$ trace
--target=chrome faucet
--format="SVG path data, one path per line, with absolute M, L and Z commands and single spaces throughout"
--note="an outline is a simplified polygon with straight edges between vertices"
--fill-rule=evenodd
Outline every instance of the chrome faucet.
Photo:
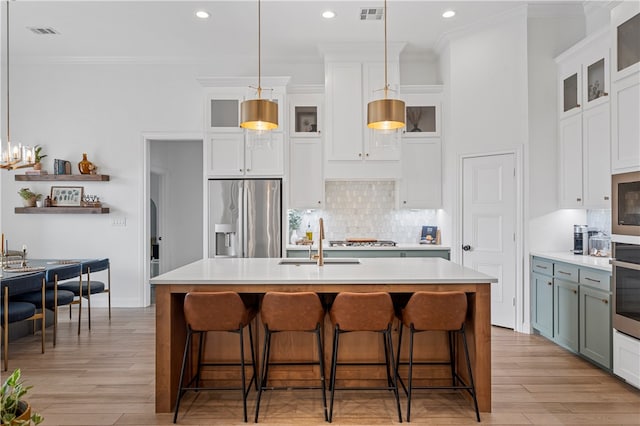
M 323 244 L 323 239 L 325 238 L 324 231 L 323 219 L 321 217 L 319 220 L 319 232 L 318 251 L 317 264 L 318 266 L 322 266 L 324 265 Z

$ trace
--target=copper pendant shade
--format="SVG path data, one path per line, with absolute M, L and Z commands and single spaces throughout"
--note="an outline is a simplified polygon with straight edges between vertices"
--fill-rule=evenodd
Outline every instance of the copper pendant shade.
M 377 130 L 393 130 L 401 128 L 405 126 L 405 102 L 401 100 L 387 98 L 389 87 L 387 79 L 387 2 L 385 0 L 384 5 L 384 38 L 385 42 L 384 51 L 384 98 L 382 99 L 369 102 L 367 112 L 367 123 L 368 127 Z
M 261 11 L 260 0 L 258 0 L 258 76 L 257 99 L 248 100 L 241 103 L 241 120 L 240 127 L 251 130 L 262 131 L 266 131 L 273 130 L 278 128 L 278 103 L 265 99 L 261 99 L 261 94 L 262 90 L 261 85 Z

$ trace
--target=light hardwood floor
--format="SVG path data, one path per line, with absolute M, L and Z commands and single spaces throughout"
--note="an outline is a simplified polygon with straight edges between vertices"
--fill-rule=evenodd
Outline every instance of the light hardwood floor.
M 39 335 L 25 337 L 11 344 L 9 371 L 19 367 L 26 382 L 34 386 L 29 395 L 32 406 L 45 417 L 44 425 L 172 425 L 172 415 L 154 413 L 154 341 L 155 313 L 153 308 L 115 309 L 109 325 L 106 309 L 92 309 L 92 332 L 84 324 L 81 336 L 77 337 L 76 316 L 70 321 L 65 307 L 60 315 L 58 345 L 53 349 L 51 330 L 47 330 L 46 354 L 40 354 Z M 482 424 L 631 424 L 640 425 L 640 392 L 541 337 L 520 334 L 495 327 L 492 332 L 493 413 L 482 413 Z M 265 392 L 261 405 L 260 423 L 270 425 L 324 425 L 320 398 L 317 390 Z M 345 392 L 337 394 L 333 425 L 372 425 L 397 424 L 397 418 L 393 398 L 389 392 Z M 236 391 L 191 393 L 184 397 L 178 423 L 192 425 L 242 425 L 242 406 Z M 457 393 L 438 391 L 427 394 L 423 391 L 414 394 L 411 424 L 476 424 L 471 403 Z M 251 391 L 249 399 L 250 423 L 255 405 L 255 392 Z M 403 418 L 406 411 L 406 398 L 402 395 Z

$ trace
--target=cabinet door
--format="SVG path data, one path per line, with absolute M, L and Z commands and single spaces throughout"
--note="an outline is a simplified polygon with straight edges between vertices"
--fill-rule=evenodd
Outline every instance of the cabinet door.
M 533 328 L 548 338 L 553 338 L 553 282 L 551 277 L 533 273 L 531 277 L 532 298 L 531 317 Z
M 640 45 L 637 43 L 640 38 L 640 4 L 636 1 L 622 2 L 611 11 L 611 32 L 613 40 L 612 57 L 612 72 L 614 81 L 624 78 L 640 71 Z
M 321 133 L 323 129 L 323 94 L 294 94 L 288 95 L 289 103 L 289 120 L 290 136 L 297 138 L 317 138 Z
M 361 160 L 365 154 L 363 148 L 363 129 L 366 125 L 363 120 L 362 105 L 362 66 L 360 62 L 327 63 L 327 139 L 327 160 Z
M 243 99 L 242 94 L 232 93 L 215 92 L 207 94 L 205 106 L 205 130 L 212 132 L 237 132 L 241 134 L 242 130 L 239 126 L 240 122 L 240 105 Z
M 207 165 L 207 172 L 208 176 L 240 176 L 244 175 L 244 133 L 222 133 L 209 136 L 208 142 Z
M 322 149 L 321 138 L 317 137 L 315 138 L 291 138 L 290 143 L 290 167 L 289 167 L 290 208 L 311 209 L 323 207 L 324 191 L 324 182 L 322 172 Z
M 610 175 L 610 127 L 609 104 L 604 103 L 596 107 L 586 110 L 582 113 L 583 137 L 583 166 L 584 206 L 589 208 L 610 209 L 610 194 L 611 190 Z
M 578 113 L 582 110 L 581 100 L 582 94 L 582 80 L 581 65 L 579 61 L 575 60 L 564 65 L 561 72 L 559 80 L 560 84 L 559 90 L 560 96 L 560 118 L 563 119 Z
M 405 118 L 406 126 L 403 130 L 403 138 L 411 137 L 440 136 L 440 121 L 441 111 L 440 100 L 441 94 L 403 94 L 402 98 L 405 102 Z
M 441 208 L 442 189 L 441 176 L 441 142 L 439 138 L 403 138 L 402 145 L 402 178 L 400 182 L 400 207 L 414 209 Z
M 640 170 L 640 124 L 640 81 L 640 72 L 616 82 L 612 85 L 611 113 L 612 132 L 611 155 L 611 162 L 612 174 Z
M 561 207 L 566 208 L 580 208 L 583 204 L 583 190 L 582 186 L 583 174 L 582 143 L 582 116 L 578 114 L 560 121 L 559 126 L 559 182 L 560 186 L 559 191 L 559 202 Z
M 582 96 L 584 106 L 583 110 L 597 106 L 608 101 L 608 96 L 610 92 L 609 61 L 609 37 L 605 37 L 597 42 L 589 49 L 588 56 L 584 58 L 583 73 Z
M 252 176 L 280 176 L 284 174 L 284 138 L 283 133 L 273 131 L 260 134 L 256 132 L 247 132 L 245 144 L 245 174 Z
M 611 322 L 610 293 L 604 292 L 581 285 L 580 290 L 580 353 L 606 368 L 611 368 L 612 328 Z
M 554 340 L 559 344 L 575 351 L 578 351 L 579 325 L 579 313 L 578 309 L 579 303 L 578 288 L 578 284 L 568 281 L 558 279 L 554 279 Z

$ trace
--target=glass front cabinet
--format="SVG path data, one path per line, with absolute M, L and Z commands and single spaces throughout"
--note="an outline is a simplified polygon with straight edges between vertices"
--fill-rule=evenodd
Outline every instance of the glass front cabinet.
M 317 137 L 321 134 L 323 122 L 322 105 L 323 94 L 296 94 L 289 95 L 290 110 L 289 127 L 291 137 Z
M 560 118 L 565 118 L 582 111 L 608 101 L 608 96 L 610 91 L 609 52 L 610 39 L 608 31 L 602 31 L 580 42 L 556 59 L 559 66 L 559 106 Z
M 403 137 L 436 137 L 440 136 L 441 105 L 440 107 L 441 93 L 429 93 L 428 87 L 421 90 L 426 93 L 409 93 L 417 90 L 408 85 L 401 88 L 401 99 L 405 101 L 405 121 L 406 125 L 403 131 Z

